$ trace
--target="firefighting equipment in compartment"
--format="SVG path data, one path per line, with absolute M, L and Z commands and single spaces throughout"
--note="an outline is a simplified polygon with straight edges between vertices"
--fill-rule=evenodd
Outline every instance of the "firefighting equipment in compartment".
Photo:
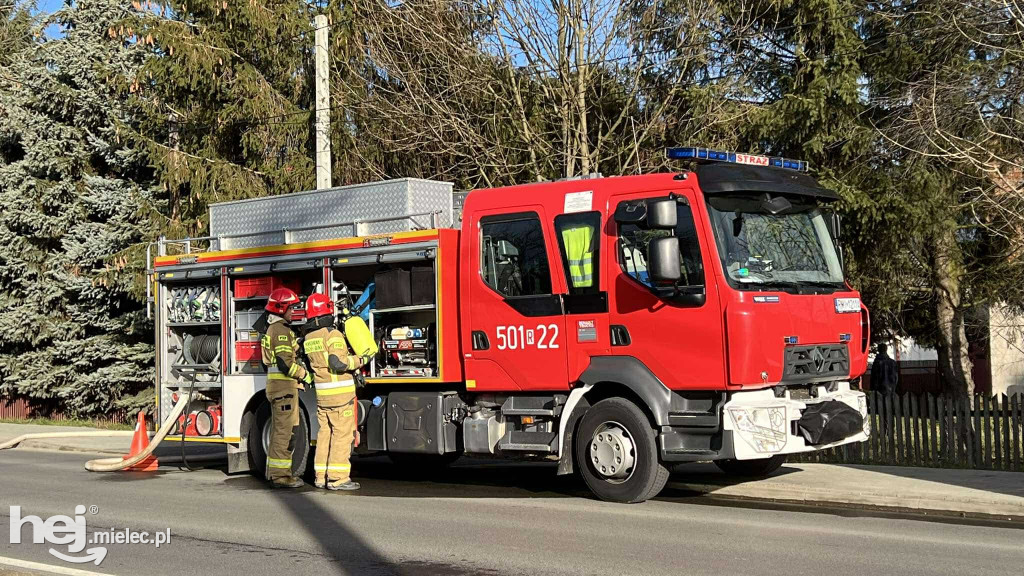
M 333 315 L 335 311 L 334 302 L 326 295 L 318 293 L 313 293 L 307 299 L 305 305 L 306 315 L 306 319 L 310 320 L 328 315 Z
M 283 316 L 286 310 L 291 307 L 301 303 L 298 295 L 290 289 L 286 288 L 278 288 L 273 291 L 269 297 L 268 301 L 265 308 L 269 313 L 279 316 Z
M 584 224 L 567 227 L 562 230 L 562 240 L 564 245 L 566 257 L 568 261 L 571 285 L 575 288 L 584 288 L 593 286 L 593 242 L 595 230 L 592 226 Z
M 222 417 L 222 408 L 218 405 L 212 405 L 203 409 L 191 411 L 189 414 L 180 416 L 178 420 L 178 431 L 184 430 L 186 436 L 200 436 L 204 437 L 218 435 L 220 432 Z
M 339 303 L 341 307 L 341 325 L 348 342 L 355 354 L 363 358 L 364 363 L 377 354 L 379 350 L 376 340 L 367 325 L 364 318 L 359 315 L 358 308 L 353 305 L 346 285 L 339 283 Z M 364 291 L 360 301 L 366 303 L 366 294 L 374 290 L 372 282 Z
M 183 356 L 187 364 L 192 365 L 197 365 L 212 364 L 218 361 L 220 356 L 220 344 L 221 340 L 219 335 L 195 334 L 185 334 L 183 338 Z
M 181 287 L 170 288 L 168 292 L 167 315 L 169 321 L 178 323 L 191 322 L 216 322 L 221 320 L 221 299 L 219 286 L 214 285 Z
M 434 370 L 434 348 L 431 342 L 431 327 L 422 327 L 399 326 L 385 329 L 384 333 L 386 337 L 381 341 L 381 348 L 383 352 L 383 360 L 381 370 L 382 375 L 397 375 L 401 374 L 416 375 L 432 375 Z
M 262 359 L 264 365 L 267 369 L 267 388 L 269 393 L 271 389 L 281 389 L 300 388 L 299 382 L 309 383 L 311 379 L 303 366 L 298 360 L 299 347 L 295 334 L 280 316 L 272 315 L 266 332 L 261 339 Z
M 360 317 L 365 321 L 369 321 L 369 310 L 375 305 L 375 282 L 370 282 L 365 288 L 360 296 L 351 307 L 352 314 Z

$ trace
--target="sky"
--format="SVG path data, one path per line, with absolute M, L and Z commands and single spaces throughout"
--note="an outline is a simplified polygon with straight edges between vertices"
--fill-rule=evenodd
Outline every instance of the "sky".
M 57 10 L 63 6 L 65 0 L 37 0 L 36 7 L 36 11 L 39 13 L 51 13 Z M 61 37 L 61 32 L 59 27 L 55 25 L 51 25 L 46 28 L 46 35 L 52 38 Z

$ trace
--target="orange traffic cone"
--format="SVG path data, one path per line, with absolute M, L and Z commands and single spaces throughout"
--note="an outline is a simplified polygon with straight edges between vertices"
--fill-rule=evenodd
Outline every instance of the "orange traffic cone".
M 135 428 L 129 454 L 122 458 L 127 460 L 146 450 L 149 444 L 149 441 L 144 411 L 138 412 L 138 421 Z M 131 467 L 126 468 L 126 470 L 141 471 L 156 471 L 159 465 L 156 457 L 151 455 Z

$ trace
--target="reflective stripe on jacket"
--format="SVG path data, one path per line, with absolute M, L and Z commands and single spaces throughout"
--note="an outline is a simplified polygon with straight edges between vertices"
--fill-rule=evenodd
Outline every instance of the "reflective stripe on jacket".
M 276 321 L 269 325 L 266 333 L 261 340 L 262 360 L 267 370 L 268 385 L 272 382 L 281 383 L 293 383 L 298 387 L 298 381 L 306 378 L 306 371 L 301 363 L 297 361 L 298 343 L 294 333 L 284 321 Z

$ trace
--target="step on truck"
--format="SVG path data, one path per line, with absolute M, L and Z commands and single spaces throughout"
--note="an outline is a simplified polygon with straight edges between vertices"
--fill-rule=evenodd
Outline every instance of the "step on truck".
M 599 499 L 636 503 L 658 495 L 674 463 L 713 461 L 729 474 L 765 475 L 780 467 L 786 456 L 866 440 L 866 398 L 849 384 L 865 371 L 869 344 L 869 314 L 843 276 L 839 220 L 828 206 L 839 198 L 808 175 L 804 162 L 694 148 L 669 149 L 670 157 L 693 161 L 693 171 L 633 176 L 582 178 L 453 194 L 451 183 L 402 179 L 211 205 L 209 237 L 155 241 L 149 273 L 156 328 L 157 403 L 164 416 L 181 394 L 194 394 L 178 425 L 184 441 L 226 443 L 230 472 L 264 473 L 269 415 L 257 328 L 268 294 L 283 285 L 303 295 L 321 291 L 342 303 L 353 301 L 380 347 L 365 369 L 365 386 L 358 389 L 359 455 L 389 454 L 397 461 L 420 467 L 451 462 L 460 455 L 554 462 L 560 475 L 577 472 Z M 298 473 L 308 468 L 316 435 L 315 392 L 304 390 L 293 465 Z

